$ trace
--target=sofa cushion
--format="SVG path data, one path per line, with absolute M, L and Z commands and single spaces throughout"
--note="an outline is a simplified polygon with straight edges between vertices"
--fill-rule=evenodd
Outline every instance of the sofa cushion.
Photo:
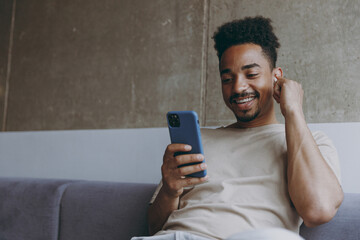
M 0 178 L 0 239 L 13 240 L 33 239 L 40 240 L 54 240 L 58 238 L 59 214 L 60 203 L 62 195 L 66 187 L 71 181 L 63 180 L 40 179 L 4 178 Z
M 156 187 L 156 184 L 143 184 L 85 181 L 72 184 L 66 189 L 61 203 L 60 224 L 60 232 L 59 239 L 66 240 L 95 240 L 104 239 L 108 240 L 115 239 L 129 239 L 135 235 L 147 235 L 147 206 Z
M 304 238 L 308 240 L 317 239 L 336 240 L 341 239 L 352 240 L 356 240 L 360 239 L 360 194 L 346 193 L 344 195 L 344 200 L 337 213 L 335 217 L 329 222 L 325 224 L 319 226 L 315 228 L 309 228 L 304 225 L 302 225 L 300 229 L 300 233 Z

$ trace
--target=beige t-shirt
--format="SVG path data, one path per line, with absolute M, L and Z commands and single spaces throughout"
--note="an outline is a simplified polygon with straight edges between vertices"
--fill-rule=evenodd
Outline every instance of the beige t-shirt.
M 175 231 L 184 231 L 214 239 L 223 239 L 233 234 L 244 230 L 275 227 L 284 228 L 298 233 L 302 221 L 291 203 L 287 189 L 286 170 L 286 149 L 285 128 L 283 124 L 273 124 L 254 128 L 242 129 L 225 128 L 217 129 L 201 129 L 205 160 L 208 166 L 209 181 L 195 186 L 180 199 L 179 209 L 172 212 L 159 234 Z M 322 132 L 314 132 L 313 136 L 322 154 L 340 180 L 340 171 L 337 152 L 330 140 Z M 155 193 L 153 199 L 155 199 L 157 193 Z

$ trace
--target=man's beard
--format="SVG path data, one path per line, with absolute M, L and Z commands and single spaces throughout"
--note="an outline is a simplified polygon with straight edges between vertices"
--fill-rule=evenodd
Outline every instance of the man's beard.
M 238 122 L 249 122 L 253 120 L 259 115 L 260 111 L 260 109 L 257 109 L 254 113 L 250 115 L 246 115 L 246 112 L 249 112 L 247 111 L 245 111 L 243 116 L 239 116 L 235 113 L 234 113 L 236 118 Z
M 252 111 L 250 110 L 242 111 L 243 115 L 239 117 L 235 111 L 233 111 L 236 118 L 238 122 L 249 122 L 255 119 L 259 114 L 261 112 L 259 106 L 256 106 L 257 108 L 253 114 L 249 115 L 247 115 L 247 112 Z M 234 99 L 240 97 L 244 98 L 245 97 L 249 97 L 254 96 L 259 102 L 259 98 L 260 94 L 256 91 L 252 92 L 253 93 L 246 92 L 239 94 L 235 94 L 231 96 L 229 100 L 231 104 L 233 103 Z

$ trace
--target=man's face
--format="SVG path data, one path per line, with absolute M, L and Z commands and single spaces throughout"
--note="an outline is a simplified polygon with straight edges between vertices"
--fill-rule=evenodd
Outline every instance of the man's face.
M 238 122 L 246 122 L 268 124 L 273 120 L 274 116 L 273 97 L 273 87 L 272 72 L 268 60 L 263 54 L 262 49 L 259 45 L 251 44 L 243 44 L 233 46 L 227 49 L 223 54 L 220 61 L 220 73 L 221 77 L 223 98 L 226 104 L 234 113 Z

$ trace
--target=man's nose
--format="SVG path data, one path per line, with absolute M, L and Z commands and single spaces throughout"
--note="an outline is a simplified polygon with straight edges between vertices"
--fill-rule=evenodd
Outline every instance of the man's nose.
M 248 89 L 249 86 L 247 80 L 241 76 L 237 76 L 234 82 L 233 88 L 233 92 L 240 93 Z

